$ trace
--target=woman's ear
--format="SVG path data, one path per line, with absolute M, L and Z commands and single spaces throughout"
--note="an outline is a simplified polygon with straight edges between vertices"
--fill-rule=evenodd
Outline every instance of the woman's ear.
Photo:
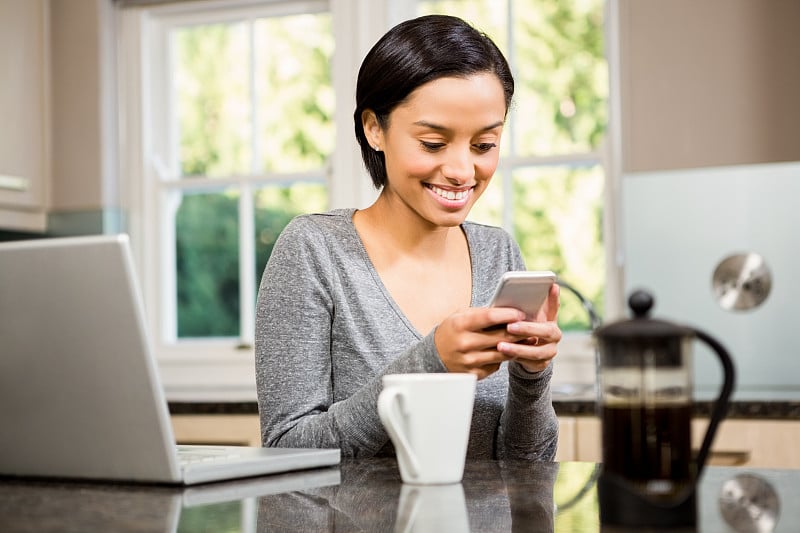
M 383 132 L 376 115 L 372 110 L 367 109 L 362 112 L 362 125 L 366 139 L 375 151 L 380 151 L 383 149 Z

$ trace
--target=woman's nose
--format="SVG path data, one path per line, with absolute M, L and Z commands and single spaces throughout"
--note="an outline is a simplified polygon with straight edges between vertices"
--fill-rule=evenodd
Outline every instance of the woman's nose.
M 471 151 L 469 146 L 466 149 L 460 148 L 448 150 L 447 159 L 442 169 L 445 178 L 449 180 L 460 184 L 468 182 L 474 178 L 475 172 Z

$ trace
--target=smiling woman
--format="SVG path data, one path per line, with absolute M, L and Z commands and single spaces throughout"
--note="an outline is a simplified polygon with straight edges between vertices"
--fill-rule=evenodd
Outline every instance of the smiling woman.
M 402 22 L 382 37 L 366 56 L 359 72 L 354 118 L 356 134 L 366 166 L 380 195 L 366 210 L 346 209 L 296 217 L 279 236 L 262 277 L 256 316 L 256 378 L 264 446 L 339 447 L 345 456 L 393 455 L 391 445 L 375 408 L 382 376 L 399 373 L 468 372 L 478 376 L 468 456 L 552 461 L 557 445 L 557 423 L 550 398 L 551 365 L 561 333 L 556 321 L 559 299 L 555 285 L 540 315 L 528 322 L 519 309 L 486 307 L 499 277 L 506 271 L 526 269 L 519 248 L 502 228 L 466 222 L 468 214 L 490 182 L 497 167 L 503 126 L 515 86 L 508 64 L 492 40 L 459 18 L 434 14 Z

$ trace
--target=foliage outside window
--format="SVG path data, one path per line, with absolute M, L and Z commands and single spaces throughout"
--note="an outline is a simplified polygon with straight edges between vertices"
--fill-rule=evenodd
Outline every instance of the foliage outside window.
M 174 52 L 173 98 L 176 106 L 179 175 L 164 178 L 163 189 L 173 207 L 175 247 L 177 338 L 218 337 L 252 337 L 240 317 L 253 307 L 260 277 L 278 234 L 294 215 L 327 209 L 326 165 L 333 148 L 333 122 L 334 102 L 330 66 L 334 46 L 329 13 L 308 13 L 241 20 L 222 23 L 176 27 L 170 36 Z M 240 267 L 250 257 L 246 269 Z

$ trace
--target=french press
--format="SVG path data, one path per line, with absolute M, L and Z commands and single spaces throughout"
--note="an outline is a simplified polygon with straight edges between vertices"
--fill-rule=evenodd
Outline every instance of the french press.
M 602 464 L 597 486 L 601 524 L 605 525 L 639 527 L 683 527 L 696 525 L 696 487 L 719 423 L 726 413 L 735 378 L 733 363 L 728 353 L 720 343 L 702 331 L 647 317 L 653 305 L 653 297 L 645 291 L 636 291 L 628 299 L 634 318 L 606 325 L 595 332 L 598 346 L 599 411 L 602 427 Z M 691 447 L 692 385 L 691 346 L 696 337 L 716 351 L 724 370 L 724 380 L 699 452 L 693 458 Z

